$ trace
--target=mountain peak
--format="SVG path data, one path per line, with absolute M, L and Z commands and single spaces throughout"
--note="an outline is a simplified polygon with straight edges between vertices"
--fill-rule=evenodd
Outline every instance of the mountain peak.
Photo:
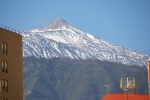
M 56 19 L 46 26 L 43 28 L 48 29 L 54 29 L 61 28 L 63 26 L 67 26 L 68 24 L 64 19 L 58 18 Z

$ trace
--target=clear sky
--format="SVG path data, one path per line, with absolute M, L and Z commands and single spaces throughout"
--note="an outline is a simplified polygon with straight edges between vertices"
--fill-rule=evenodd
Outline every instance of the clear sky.
M 97 37 L 110 42 L 117 45 L 133 50 L 148 54 L 150 54 L 150 0 L 0 0 L 0 26 L 8 26 L 21 31 L 30 29 L 43 27 L 48 24 L 52 21 L 57 18 L 61 18 L 65 20 L 69 23 L 78 28 Z

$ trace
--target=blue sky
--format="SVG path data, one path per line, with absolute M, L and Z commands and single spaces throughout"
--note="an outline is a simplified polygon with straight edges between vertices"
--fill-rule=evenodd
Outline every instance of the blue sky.
M 148 54 L 150 54 L 150 0 L 0 0 L 0 26 L 8 26 L 21 31 L 36 28 L 43 27 L 48 24 L 52 21 L 57 18 L 61 18 L 66 20 L 67 22 L 80 29 L 97 37 L 110 42 L 117 45 L 133 50 Z

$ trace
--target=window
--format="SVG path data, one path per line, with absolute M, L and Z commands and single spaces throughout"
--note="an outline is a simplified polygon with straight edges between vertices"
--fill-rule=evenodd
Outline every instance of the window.
M 2 61 L 2 72 L 4 72 L 8 73 L 8 62 L 3 60 Z
M 4 72 L 4 60 L 2 60 L 2 72 Z
M 5 61 L 5 65 L 4 72 L 8 73 L 8 63 L 9 62 Z
M 5 80 L 5 91 L 8 92 L 8 80 Z
M 2 83 L 2 91 L 5 91 L 5 80 L 3 78 Z
M 7 54 L 7 43 L 5 43 L 5 54 Z
M 1 45 L 2 47 L 2 53 L 4 53 L 4 43 L 3 41 Z
M 3 79 L 3 80 L 0 81 L 1 83 L 1 90 L 7 92 L 8 92 L 8 80 Z
M 7 43 L 2 42 L 1 47 L 2 45 L 2 52 L 3 54 L 7 54 L 8 52 L 8 47 Z

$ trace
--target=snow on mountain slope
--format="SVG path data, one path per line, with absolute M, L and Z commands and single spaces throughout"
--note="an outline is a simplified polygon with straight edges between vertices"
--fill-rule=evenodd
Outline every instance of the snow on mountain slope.
M 127 49 L 124 48 L 120 46 L 115 45 L 101 39 L 95 37 L 78 29 L 71 25 L 66 22 L 65 20 L 58 18 L 43 28 L 39 28 L 30 30 L 24 31 L 21 33 L 23 37 L 23 56 L 25 57 L 29 56 L 42 57 L 48 58 L 57 57 L 65 57 L 73 59 L 97 59 L 104 60 L 126 64 L 133 65 L 139 65 L 141 66 L 146 65 L 147 60 L 149 57 L 149 55 L 144 54 Z

